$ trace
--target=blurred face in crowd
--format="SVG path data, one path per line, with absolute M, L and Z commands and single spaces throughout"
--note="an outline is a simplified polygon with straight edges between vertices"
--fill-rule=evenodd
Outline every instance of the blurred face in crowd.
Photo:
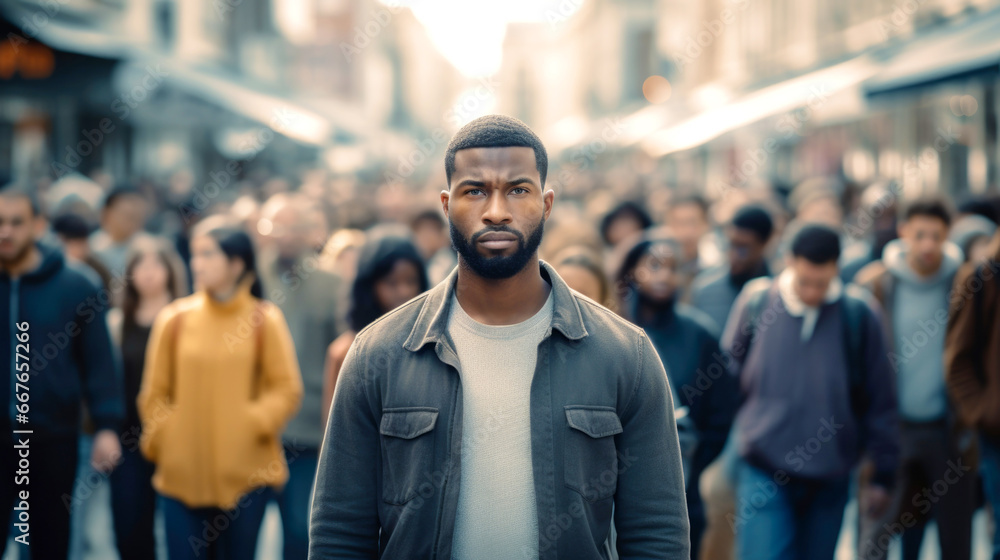
M 812 307 L 816 307 L 823 303 L 826 294 L 831 282 L 839 274 L 839 268 L 836 261 L 822 264 L 816 264 L 803 257 L 792 257 L 790 265 L 794 272 L 794 279 L 793 286 L 796 293 L 803 304 Z
M 661 244 L 652 244 L 648 251 L 639 259 L 634 274 L 634 281 L 638 290 L 646 299 L 656 303 L 666 303 L 674 297 L 678 283 L 678 277 L 676 272 L 677 262 L 676 258 L 669 245 Z
M 442 202 L 451 227 L 452 242 L 462 262 L 478 276 L 490 279 L 509 278 L 521 271 L 529 261 L 533 261 L 542 238 L 544 222 L 551 210 L 554 194 L 553 190 L 543 191 L 533 149 L 528 147 L 465 148 L 456 152 L 454 170 L 449 191 L 441 192 Z
M 276 247 L 280 257 L 284 260 L 292 260 L 300 256 L 307 246 L 310 226 L 303 218 L 302 214 L 294 204 L 286 203 L 277 208 L 268 218 L 271 222 L 271 229 L 267 237 Z
M 425 259 L 429 259 L 439 250 L 448 246 L 449 240 L 445 229 L 443 225 L 428 219 L 417 222 L 414 226 L 413 231 L 413 240 L 421 254 Z
M 388 274 L 376 281 L 374 288 L 375 296 L 381 308 L 386 312 L 392 310 L 420 294 L 420 270 L 416 263 L 401 259 L 396 261 Z
M 760 263 L 763 259 L 765 245 L 759 238 L 755 232 L 745 229 L 730 226 L 725 229 L 729 247 L 728 253 L 731 275 L 738 276 L 751 273 Z
M 26 256 L 32 247 L 41 226 L 41 221 L 33 212 L 30 201 L 27 197 L 14 194 L 6 195 L 0 193 L 0 264 L 7 265 L 21 262 Z
M 236 258 L 230 259 L 221 249 L 215 239 L 208 235 L 201 235 L 193 238 L 191 242 L 191 267 L 196 287 L 217 294 L 226 293 L 233 290 L 244 270 L 244 265 L 242 261 Z
M 139 296 L 144 299 L 152 299 L 163 295 L 168 288 L 169 270 L 157 252 L 150 251 L 143 254 L 141 258 L 137 261 L 131 272 L 131 282 Z
M 907 259 L 912 268 L 921 274 L 932 274 L 938 270 L 943 258 L 944 244 L 947 239 L 949 229 L 945 222 L 938 217 L 922 215 L 915 215 L 899 226 L 899 235 L 907 250 Z
M 102 227 L 115 242 L 125 242 L 142 229 L 145 224 L 147 209 L 146 201 L 140 196 L 132 194 L 128 194 L 117 197 L 111 207 L 104 209 L 102 216 Z
M 839 203 L 836 199 L 824 196 L 809 201 L 805 203 L 798 209 L 797 216 L 802 223 L 820 223 L 828 225 L 834 228 L 840 228 L 843 224 L 843 212 Z
M 599 278 L 595 277 L 593 273 L 586 267 L 574 264 L 565 264 L 557 267 L 557 272 L 569 287 L 602 304 L 602 286 Z
M 670 207 L 667 218 L 669 226 L 674 236 L 681 245 L 685 260 L 692 260 L 698 256 L 698 245 L 701 239 L 710 230 L 706 215 L 700 205 L 693 203 L 684 203 Z
M 626 239 L 643 230 L 642 220 L 633 214 L 629 213 L 624 213 L 619 215 L 608 225 L 606 233 L 607 239 L 611 246 L 616 246 Z

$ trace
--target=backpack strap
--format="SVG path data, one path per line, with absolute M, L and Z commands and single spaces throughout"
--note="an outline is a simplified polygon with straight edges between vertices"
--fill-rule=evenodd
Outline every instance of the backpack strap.
M 747 313 L 747 322 L 750 326 L 750 334 L 747 349 L 746 356 L 748 356 L 758 334 L 758 329 L 761 317 L 768 303 L 771 289 L 773 283 L 771 278 L 763 277 L 754 280 L 747 284 L 744 289 L 748 290 Z

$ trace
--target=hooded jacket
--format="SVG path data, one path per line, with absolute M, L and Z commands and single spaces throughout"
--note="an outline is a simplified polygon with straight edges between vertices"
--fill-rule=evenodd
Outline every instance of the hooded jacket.
M 0 348 L 0 360 L 10 371 L 0 392 L 4 410 L 4 423 L 20 429 L 32 429 L 35 436 L 74 436 L 80 432 L 81 404 L 85 399 L 96 429 L 118 430 L 124 420 L 124 389 L 118 363 L 115 359 L 106 320 L 106 313 L 111 305 L 111 293 L 98 287 L 80 265 L 67 263 L 61 251 L 50 245 L 38 244 L 42 262 L 36 269 L 17 278 L 0 273 Z M 16 422 L 15 403 L 20 404 L 14 397 L 17 374 L 24 371 L 23 363 L 29 363 L 30 379 L 26 384 L 29 397 L 27 423 Z M 27 324 L 28 342 L 23 345 L 17 344 L 18 324 Z M 28 361 L 18 360 L 16 354 L 28 357 Z
M 892 349 L 889 358 L 897 377 L 898 403 L 901 418 L 914 422 L 925 422 L 943 419 L 948 413 L 948 403 L 945 383 L 943 355 L 949 303 L 953 281 L 963 259 L 961 251 L 954 243 L 945 243 L 942 261 L 939 269 L 929 277 L 919 276 L 908 263 L 906 245 L 900 240 L 895 240 L 886 245 L 882 259 L 869 264 L 857 274 L 857 283 L 869 289 L 885 310 L 887 339 L 891 341 Z

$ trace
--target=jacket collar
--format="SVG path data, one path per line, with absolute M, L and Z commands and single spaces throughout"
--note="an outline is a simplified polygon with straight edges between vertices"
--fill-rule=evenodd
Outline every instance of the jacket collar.
M 458 265 L 444 280 L 429 290 L 422 304 L 416 320 L 403 346 L 406 350 L 418 352 L 425 344 L 444 340 L 451 303 L 458 275 Z M 554 329 L 558 330 L 569 339 L 581 339 L 589 334 L 585 327 L 578 301 L 569 287 L 550 265 L 543 260 L 539 259 L 540 274 L 552 285 L 553 310 L 552 323 L 547 335 Z

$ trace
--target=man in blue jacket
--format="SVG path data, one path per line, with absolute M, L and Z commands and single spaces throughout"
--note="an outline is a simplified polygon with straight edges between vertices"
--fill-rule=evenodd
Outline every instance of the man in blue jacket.
M 351 346 L 340 373 L 320 458 L 311 516 L 310 558 L 457 559 L 608 559 L 606 543 L 613 518 L 619 558 L 689 559 L 689 539 L 681 457 L 666 371 L 648 336 L 639 328 L 569 288 L 550 265 L 536 257 L 545 219 L 551 212 L 555 192 L 544 188 L 548 157 L 538 137 L 519 120 L 493 115 L 470 122 L 454 136 L 444 157 L 449 189 L 440 194 L 460 261 L 446 280 L 364 328 Z
M 102 291 L 85 273 L 68 264 L 57 249 L 36 243 L 44 225 L 34 193 L 24 188 L 9 185 L 0 187 L 0 341 L 0 361 L 8 371 L 0 385 L 0 471 L 6 475 L 0 486 L 0 503 L 14 511 L 14 537 L 34 559 L 55 559 L 67 557 L 70 527 L 70 504 L 76 472 L 82 401 L 86 402 L 97 431 L 91 461 L 96 469 L 109 472 L 121 457 L 118 431 L 124 416 L 124 398 L 105 318 L 111 295 Z M 3 522 L 0 534 L 0 555 L 7 542 L 8 525 Z

